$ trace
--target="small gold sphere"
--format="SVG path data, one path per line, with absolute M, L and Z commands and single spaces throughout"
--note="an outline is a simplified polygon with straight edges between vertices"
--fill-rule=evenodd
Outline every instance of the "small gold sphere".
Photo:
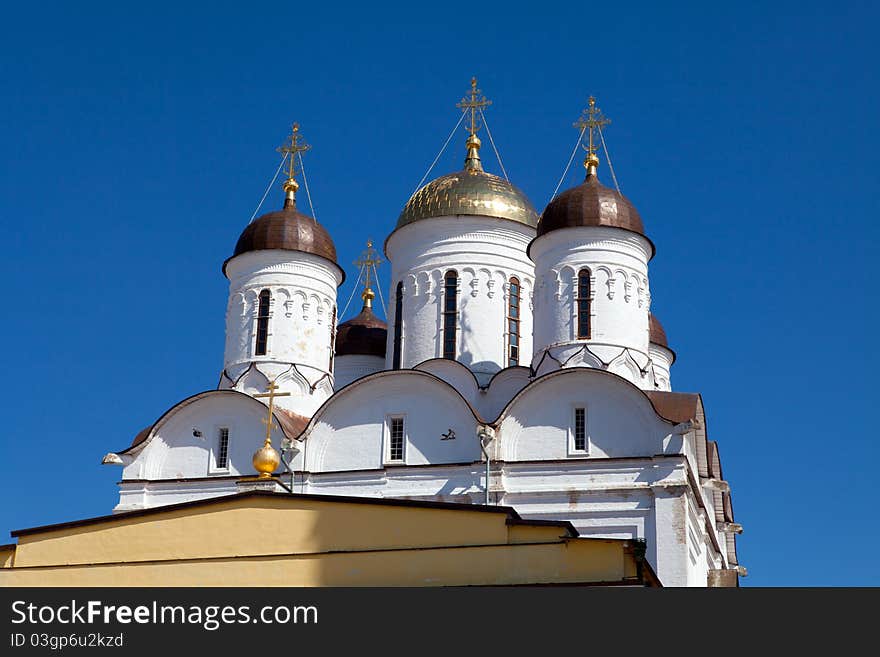
M 255 469 L 259 474 L 259 478 L 270 478 L 279 465 L 281 460 L 278 452 L 272 447 L 270 442 L 266 441 L 262 447 L 254 453 L 252 461 Z
M 471 134 L 468 138 L 466 145 L 467 148 L 481 148 L 481 141 L 476 134 Z
M 283 184 L 283 190 L 286 192 L 295 192 L 299 189 L 299 185 L 296 180 L 292 178 L 288 178 Z

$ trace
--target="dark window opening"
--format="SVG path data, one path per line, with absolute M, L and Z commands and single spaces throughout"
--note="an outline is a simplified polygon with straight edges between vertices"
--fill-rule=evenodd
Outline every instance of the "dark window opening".
M 576 408 L 575 411 L 574 442 L 574 449 L 578 451 L 586 451 L 585 411 L 585 408 Z
M 591 307 L 591 303 L 590 274 L 589 270 L 584 269 L 579 272 L 578 277 L 576 302 L 577 312 L 577 337 L 580 339 L 589 339 L 591 334 L 591 319 L 590 315 Z
M 510 278 L 509 289 L 508 316 L 508 366 L 514 366 L 519 365 L 520 347 L 520 284 L 518 278 Z
M 394 336 L 392 369 L 400 369 L 401 365 L 402 337 L 402 319 L 403 291 L 402 282 L 398 282 L 396 290 L 395 315 L 394 320 Z
M 451 359 L 455 359 L 456 355 L 456 340 L 457 306 L 458 277 L 457 272 L 450 270 L 445 274 L 444 295 L 443 322 L 443 358 Z
M 267 351 L 268 332 L 271 294 L 266 288 L 260 292 L 259 299 L 259 305 L 257 319 L 257 326 L 255 352 L 256 355 L 266 355 Z
M 337 307 L 334 305 L 332 310 L 331 327 L 330 355 L 329 356 L 329 371 L 333 372 L 335 352 L 335 344 L 337 332 Z

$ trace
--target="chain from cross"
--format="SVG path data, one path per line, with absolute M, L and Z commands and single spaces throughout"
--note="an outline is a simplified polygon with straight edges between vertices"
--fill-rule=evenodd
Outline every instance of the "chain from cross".
M 455 105 L 464 112 L 470 112 L 470 134 L 474 136 L 479 129 L 476 119 L 476 114 L 478 110 L 482 113 L 482 108 L 492 105 L 492 101 L 487 99 L 477 87 L 477 81 L 476 77 L 472 77 L 471 84 L 471 89 L 468 95 L 462 98 L 460 102 Z
M 371 273 L 374 267 L 385 262 L 373 247 L 372 239 L 368 239 L 366 244 L 367 248 L 363 251 L 358 259 L 352 263 L 364 271 L 366 276 L 364 285 L 365 289 L 371 288 Z
M 302 141 L 302 136 L 299 131 L 299 123 L 293 123 L 291 130 L 291 134 L 288 138 L 288 142 L 277 148 L 277 152 L 289 155 L 288 170 L 288 180 L 294 179 L 297 173 L 295 161 L 298 154 L 310 150 L 311 146 Z
M 611 123 L 610 119 L 607 119 L 596 105 L 595 98 L 590 95 L 588 103 L 588 108 L 584 110 L 578 121 L 573 124 L 573 126 L 583 131 L 589 130 L 587 146 L 581 144 L 582 148 L 588 153 L 588 158 L 595 157 L 596 146 L 594 142 L 594 130 L 601 130 L 601 128 Z
M 267 393 L 254 394 L 254 398 L 268 398 L 269 401 L 267 418 L 263 419 L 262 422 L 267 425 L 266 434 L 266 443 L 271 443 L 271 431 L 277 425 L 273 422 L 274 404 L 275 397 L 290 396 L 290 392 L 282 393 L 276 392 L 278 387 L 274 380 L 269 383 L 267 389 Z

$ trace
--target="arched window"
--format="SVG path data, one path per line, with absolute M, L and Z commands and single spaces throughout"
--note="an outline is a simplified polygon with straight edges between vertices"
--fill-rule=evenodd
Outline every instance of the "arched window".
M 509 282 L 508 309 L 507 315 L 508 333 L 508 366 L 514 366 L 519 365 L 520 339 L 520 307 L 521 293 L 520 282 L 516 277 L 512 277 Z
M 589 339 L 591 334 L 591 325 L 590 308 L 591 302 L 590 275 L 590 271 L 586 269 L 582 269 L 578 274 L 577 281 L 577 294 L 576 298 L 577 318 L 577 338 L 582 339 Z
M 457 300 L 458 278 L 457 272 L 450 270 L 445 274 L 443 320 L 443 358 L 451 359 L 455 359 L 456 355 Z
M 402 317 L 403 295 L 403 289 L 402 282 L 398 282 L 396 289 L 396 298 L 395 305 L 394 328 L 393 357 L 392 369 L 400 369 L 401 365 L 402 335 Z
M 271 294 L 268 289 L 263 289 L 259 295 L 259 304 L 257 318 L 257 327 L 256 334 L 255 355 L 266 355 L 267 349 L 268 334 L 270 310 Z

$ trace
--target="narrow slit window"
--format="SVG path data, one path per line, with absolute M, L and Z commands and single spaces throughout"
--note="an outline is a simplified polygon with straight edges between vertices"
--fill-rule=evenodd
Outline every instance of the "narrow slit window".
M 577 282 L 577 295 L 576 299 L 577 317 L 577 337 L 580 339 L 589 339 L 591 335 L 591 300 L 590 273 L 588 269 L 584 269 L 579 272 Z
M 521 290 L 519 280 L 514 277 L 510 279 L 509 286 L 508 314 L 507 318 L 508 326 L 508 366 L 514 366 L 519 365 L 520 347 L 520 304 L 521 300 L 520 296 Z
M 393 354 L 392 369 L 400 369 L 401 365 L 402 337 L 402 317 L 403 295 L 403 289 L 402 282 L 398 282 L 396 289 L 395 313 L 394 322 L 394 333 Z
M 389 461 L 402 461 L 404 453 L 404 419 L 401 417 L 390 418 L 389 429 Z
M 271 294 L 267 288 L 260 292 L 257 319 L 257 325 L 255 351 L 255 355 L 266 355 L 267 348 L 270 308 Z
M 443 358 L 451 359 L 455 359 L 456 355 L 457 296 L 458 286 L 458 277 L 457 272 L 450 270 L 445 274 L 444 295 L 443 322 Z
M 329 354 L 329 371 L 333 372 L 335 352 L 335 346 L 337 331 L 337 309 L 334 304 L 332 311 L 331 326 L 330 356 Z
M 218 429 L 218 439 L 216 461 L 216 469 L 227 469 L 229 464 L 228 458 L 229 438 L 229 429 L 225 427 Z
M 585 415 L 585 408 L 575 408 L 574 421 L 574 449 L 577 451 L 586 451 L 586 438 Z

